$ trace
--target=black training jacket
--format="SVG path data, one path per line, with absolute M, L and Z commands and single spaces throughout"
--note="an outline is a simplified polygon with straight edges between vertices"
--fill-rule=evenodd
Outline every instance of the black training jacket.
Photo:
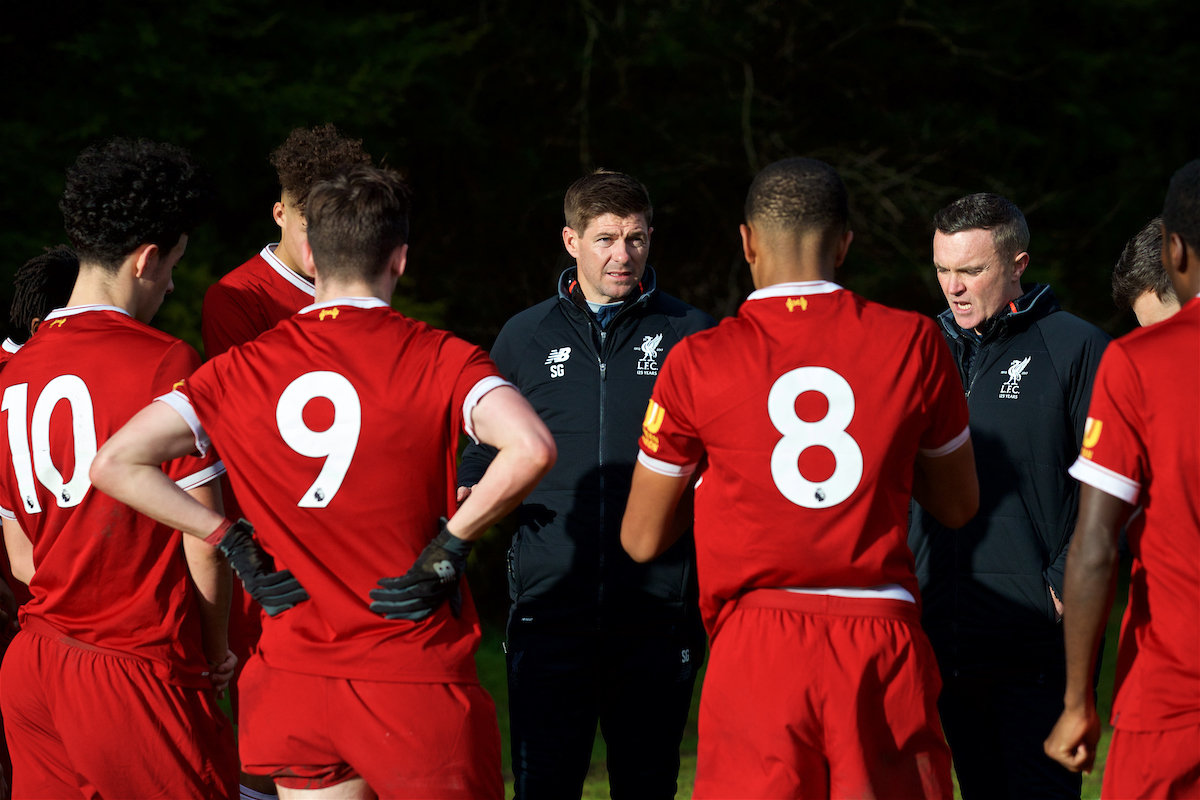
M 1066 472 L 1079 454 L 1095 371 L 1110 337 L 1101 330 L 1061 310 L 1049 286 L 1035 285 L 997 317 L 989 320 L 975 346 L 948 310 L 937 317 L 959 369 L 968 400 L 971 433 L 980 486 L 980 510 L 975 518 L 959 530 L 947 529 L 914 503 L 909 542 L 915 556 L 923 603 L 923 621 L 944 670 L 1033 666 L 1063 659 L 1063 640 L 1048 585 L 1062 598 L 1064 564 L 1077 513 L 1078 483 Z
M 512 625 L 571 630 L 618 630 L 677 623 L 697 614 L 694 546 L 690 533 L 650 564 L 637 565 L 620 546 L 620 528 L 637 453 L 642 421 L 659 368 L 668 351 L 685 336 L 716 324 L 710 316 L 657 290 L 654 271 L 647 266 L 638 298 L 627 302 L 602 333 L 575 283 L 575 267 L 561 274 L 558 295 L 511 318 L 501 331 L 490 354 L 501 372 L 514 383 L 553 433 L 559 451 L 556 464 L 518 509 L 518 526 L 508 557 Z M 460 487 L 477 483 L 496 452 L 491 448 L 469 444 L 458 472 Z

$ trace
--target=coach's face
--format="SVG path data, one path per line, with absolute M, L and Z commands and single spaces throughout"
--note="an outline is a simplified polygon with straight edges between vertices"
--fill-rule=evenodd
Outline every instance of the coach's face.
M 991 231 L 980 229 L 973 229 L 947 235 L 939 231 L 935 232 L 933 243 L 933 258 L 939 282 L 957 324 L 963 329 L 976 329 L 1010 302 L 1021 296 L 1020 279 L 1028 263 L 1028 254 L 1023 251 L 1010 260 L 1003 258 L 997 252 Z
M 594 303 L 604 304 L 625 299 L 637 288 L 644 273 L 649 251 L 651 229 L 642 213 L 620 218 L 610 212 L 594 218 L 581 233 L 567 226 L 562 231 L 564 245 L 571 256 L 576 260 L 579 283 L 586 299 Z

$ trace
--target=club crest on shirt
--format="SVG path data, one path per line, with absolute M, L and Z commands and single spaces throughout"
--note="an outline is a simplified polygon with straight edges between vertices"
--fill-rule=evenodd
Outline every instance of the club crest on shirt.
M 658 354 L 662 350 L 659 346 L 664 335 L 660 333 L 653 336 L 646 335 L 638 348 L 643 354 L 637 365 L 637 374 L 653 376 L 658 374 L 659 367 L 658 360 Z
M 1001 371 L 1009 379 L 1001 385 L 998 396 L 999 399 L 1018 399 L 1020 392 L 1020 383 L 1022 378 L 1028 374 L 1026 368 L 1031 360 L 1031 356 L 1026 356 L 1023 360 L 1013 359 L 1008 367 Z
M 550 374 L 551 378 L 559 378 L 565 376 L 565 362 L 569 360 L 571 353 L 571 347 L 567 346 L 550 350 L 544 365 L 550 365 Z

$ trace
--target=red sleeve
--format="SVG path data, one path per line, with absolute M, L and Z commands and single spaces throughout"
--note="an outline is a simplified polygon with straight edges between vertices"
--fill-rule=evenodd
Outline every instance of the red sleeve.
M 1072 477 L 1131 504 L 1136 504 L 1146 478 L 1147 452 L 1142 432 L 1145 428 L 1144 407 L 1144 390 L 1138 372 L 1118 340 L 1110 344 L 1102 357 L 1093 389 L 1080 456 L 1070 470 Z
M 180 340 L 170 347 L 159 362 L 151 386 L 151 399 L 176 391 L 184 391 L 188 380 L 200 365 L 199 354 L 190 346 Z M 205 455 L 191 455 L 172 460 L 163 465 L 164 471 L 183 488 L 188 489 L 201 485 L 224 471 L 214 451 L 210 448 Z
M 202 311 L 201 332 L 207 359 L 212 359 L 234 347 L 252 340 L 265 331 L 258 308 L 249 307 L 243 302 L 242 293 L 236 289 L 218 282 L 210 287 L 205 295 Z
M 465 432 L 472 440 L 476 441 L 470 415 L 475 404 L 489 391 L 497 386 L 508 384 L 490 357 L 480 348 L 447 333 L 440 360 L 454 367 L 451 405 L 456 429 Z
M 928 365 L 925 370 L 925 382 L 922 390 L 926 405 L 928 425 L 920 440 L 919 447 L 923 455 L 935 457 L 947 455 L 962 446 L 969 436 L 969 413 L 964 390 L 951 354 L 943 336 L 939 333 L 931 320 L 922 318 L 919 345 L 923 363 Z
M 691 388 L 688 382 L 687 367 L 689 362 L 685 339 L 672 349 L 665 360 L 656 380 L 643 422 L 639 460 L 644 466 L 656 472 L 677 477 L 691 474 L 703 456 L 704 447 L 691 421 L 694 417 Z

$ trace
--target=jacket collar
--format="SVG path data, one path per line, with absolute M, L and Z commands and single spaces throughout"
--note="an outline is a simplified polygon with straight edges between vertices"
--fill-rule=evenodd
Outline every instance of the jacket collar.
M 577 267 L 573 266 L 561 273 L 558 285 L 559 298 L 569 306 L 585 314 L 593 322 L 594 316 L 588 307 L 577 281 Z M 641 281 L 641 291 L 634 299 L 624 301 L 624 306 L 618 313 L 614 321 L 627 315 L 632 308 L 645 306 L 657 289 L 656 273 L 651 266 L 647 265 Z
M 983 343 L 987 343 L 1027 328 L 1035 322 L 1060 309 L 1059 303 L 1048 284 L 1034 284 L 1027 287 L 1023 295 L 982 324 L 982 334 L 976 338 Z M 938 321 L 948 337 L 955 341 L 967 339 L 969 334 L 960 327 L 954 319 L 953 312 L 948 308 L 937 316 Z

